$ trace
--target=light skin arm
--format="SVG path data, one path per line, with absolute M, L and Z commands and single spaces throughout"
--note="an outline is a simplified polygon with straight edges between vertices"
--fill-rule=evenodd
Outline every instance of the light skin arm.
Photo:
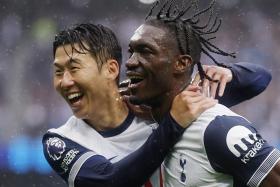
M 203 65 L 203 68 L 205 72 L 208 76 L 214 80 L 216 80 L 219 82 L 214 82 L 207 80 L 209 79 L 204 79 L 202 83 L 202 90 L 204 94 L 213 98 L 217 97 L 216 96 L 217 91 L 218 89 L 218 94 L 220 97 L 223 96 L 225 88 L 226 88 L 226 84 L 232 81 L 232 77 L 233 77 L 232 73 L 230 69 L 216 66 L 212 65 L 213 66 Z M 199 85 L 201 82 L 199 74 L 197 73 L 192 83 L 194 85 Z
M 225 68 L 211 65 L 213 66 L 204 65 L 203 68 L 208 76 L 213 79 L 218 81 L 217 82 L 213 82 L 206 79 L 205 78 L 202 84 L 198 75 L 197 75 L 192 84 L 198 84 L 203 86 L 203 92 L 206 96 L 210 96 L 218 99 L 220 103 L 228 107 L 236 105 L 244 101 L 252 98 L 258 95 L 264 91 L 270 83 L 272 76 L 269 70 L 262 66 L 256 64 L 244 62 L 239 62 L 237 63 L 231 64 L 230 68 Z
M 182 125 L 185 124 L 189 125 L 193 121 L 204 111 L 209 108 L 213 106 L 217 103 L 217 100 L 215 100 L 209 97 L 204 96 L 201 92 L 201 88 L 198 86 L 193 85 L 189 85 L 186 89 L 176 96 L 173 101 L 172 106 L 170 113 L 171 115 L 177 122 L 178 123 Z
M 263 187 L 273 187 L 280 186 L 280 161 L 277 162 L 277 163 L 269 173 L 263 181 L 260 186 Z

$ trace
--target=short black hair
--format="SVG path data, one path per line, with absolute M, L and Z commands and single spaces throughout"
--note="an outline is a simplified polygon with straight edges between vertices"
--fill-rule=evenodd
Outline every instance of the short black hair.
M 200 60 L 201 54 L 202 52 L 207 56 L 216 64 L 223 67 L 229 67 L 224 64 L 217 61 L 211 54 L 212 53 L 218 54 L 224 56 L 229 56 L 235 58 L 235 53 L 229 53 L 222 50 L 217 47 L 210 42 L 217 37 L 207 37 L 207 36 L 215 33 L 219 30 L 222 21 L 216 15 L 213 22 L 214 15 L 213 10 L 215 4 L 215 0 L 212 0 L 209 6 L 202 10 L 198 9 L 198 0 L 158 0 L 151 9 L 147 17 L 145 23 L 165 28 L 176 35 L 177 42 L 180 53 L 190 55 L 193 61 L 197 65 L 199 73 L 202 79 L 206 78 L 213 81 L 210 77 L 209 78 L 203 70 Z M 199 25 L 200 21 L 199 17 L 210 11 L 207 23 L 201 26 Z M 194 9 L 193 14 L 186 18 L 184 17 L 192 7 Z M 159 11 L 153 16 L 155 8 L 159 8 Z M 179 1 L 186 5 L 184 6 L 179 6 Z
M 100 24 L 82 23 L 83 24 L 78 24 L 71 27 L 67 29 L 60 31 L 55 37 L 53 44 L 53 55 L 55 56 L 56 51 L 58 47 L 69 44 L 72 46 L 72 50 L 82 53 L 88 52 L 96 59 L 99 70 L 105 62 L 109 59 L 115 59 L 119 64 L 119 68 L 121 67 L 122 59 L 122 50 L 118 40 L 116 36 L 112 30 Z M 75 47 L 74 44 L 78 44 L 79 48 Z

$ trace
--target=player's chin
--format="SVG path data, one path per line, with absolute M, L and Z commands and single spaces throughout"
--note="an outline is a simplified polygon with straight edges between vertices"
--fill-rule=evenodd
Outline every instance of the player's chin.
M 85 120 L 89 118 L 89 117 L 88 113 L 81 110 L 76 110 L 72 108 L 73 115 L 78 118 L 80 119 L 84 119 Z
M 144 104 L 143 98 L 142 100 L 141 97 L 134 95 L 130 95 L 129 98 L 129 102 L 134 105 L 139 105 Z

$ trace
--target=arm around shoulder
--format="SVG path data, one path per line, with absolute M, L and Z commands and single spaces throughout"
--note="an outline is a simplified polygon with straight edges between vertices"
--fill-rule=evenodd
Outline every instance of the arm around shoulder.
M 108 158 L 84 147 L 81 145 L 67 138 L 58 135 L 54 133 L 47 133 L 43 138 L 44 155 L 51 166 L 69 185 L 71 187 L 88 187 L 92 186 L 99 187 L 107 187 L 140 186 L 146 182 L 149 177 L 154 173 L 161 164 L 164 158 L 172 147 L 183 133 L 184 129 L 175 122 L 169 114 L 162 122 L 157 129 L 153 131 L 153 132 L 146 142 L 137 150 L 124 158 L 116 162 L 111 162 L 112 157 Z
M 220 103 L 229 107 L 233 106 L 240 103 L 244 101 L 252 98 L 263 92 L 266 89 L 270 82 L 272 78 L 271 74 L 268 70 L 263 67 L 262 66 L 250 63 L 243 62 L 239 62 L 232 65 L 231 64 L 231 69 L 233 76 L 232 81 L 228 83 L 223 96 L 219 98 Z

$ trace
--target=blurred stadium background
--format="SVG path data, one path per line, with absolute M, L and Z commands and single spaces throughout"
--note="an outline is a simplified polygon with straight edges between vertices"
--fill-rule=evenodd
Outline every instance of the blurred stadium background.
M 134 31 L 142 22 L 148 11 L 153 0 L 46 0 L 42 1 L 34 0 L 0 0 L 0 120 L 0 187 L 15 187 L 19 186 L 34 187 L 67 186 L 50 168 L 43 157 L 41 143 L 41 138 L 47 129 L 60 126 L 72 113 L 62 99 L 57 95 L 52 86 L 52 41 L 56 32 L 70 25 L 81 22 L 89 21 L 106 25 L 113 29 L 117 34 L 123 47 L 124 62 L 127 58 L 127 48 L 128 40 Z M 261 132 L 266 139 L 279 148 L 280 142 L 279 136 L 280 132 L 280 95 L 280 66 L 279 62 L 280 56 L 280 1 L 274 0 L 218 0 L 220 17 L 224 18 L 220 32 L 217 35 L 217 44 L 224 49 L 238 52 L 237 60 L 223 58 L 219 60 L 230 64 L 237 61 L 246 61 L 264 65 L 273 75 L 273 79 L 270 85 L 264 93 L 251 100 L 234 107 L 233 109 L 251 120 Z

